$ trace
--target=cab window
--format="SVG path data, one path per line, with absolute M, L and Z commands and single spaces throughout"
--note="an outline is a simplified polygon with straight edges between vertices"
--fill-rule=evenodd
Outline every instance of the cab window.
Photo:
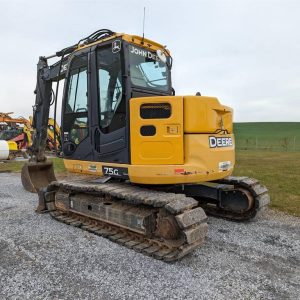
M 75 58 L 72 60 L 70 70 L 67 89 L 67 96 L 64 115 L 64 132 L 68 132 L 68 141 L 78 144 L 87 137 L 88 133 L 88 112 L 87 75 L 87 55 L 83 55 Z
M 126 110 L 125 99 L 123 95 L 123 90 L 122 69 L 120 52 L 113 53 L 111 47 L 107 47 L 98 49 L 97 54 L 98 79 L 99 99 L 99 107 L 100 117 L 99 115 L 100 128 L 103 133 L 109 133 L 125 126 L 126 116 Z

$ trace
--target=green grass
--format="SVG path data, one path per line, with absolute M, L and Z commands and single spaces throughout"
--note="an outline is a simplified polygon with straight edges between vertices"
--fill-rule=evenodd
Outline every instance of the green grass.
M 279 152 L 257 151 L 237 151 L 236 156 L 236 167 L 234 173 L 237 176 L 250 176 L 259 179 L 269 190 L 271 198 L 271 207 L 288 213 L 296 216 L 300 216 L 300 152 Z
M 239 176 L 247 176 L 257 178 L 260 182 L 268 187 L 271 198 L 271 207 L 275 209 L 283 211 L 296 216 L 300 216 L 300 152 L 279 152 L 257 151 L 243 151 L 241 150 L 236 152 L 236 166 L 234 175 Z M 0 172 L 20 172 L 24 162 L 10 162 L 0 164 Z M 62 159 L 57 158 L 53 158 L 54 166 L 56 174 L 64 174 L 66 171 Z
M 243 150 L 258 150 L 281 151 L 300 151 L 300 122 L 254 122 L 252 123 L 234 123 L 234 130 L 237 148 Z
M 21 172 L 21 170 L 25 162 L 23 161 L 7 161 L 3 163 L 0 163 L 0 171 L 1 173 L 6 172 Z M 66 172 L 66 170 L 64 166 L 63 160 L 59 158 L 53 158 L 49 159 L 52 160 L 54 164 L 55 173 L 62 174 Z
M 54 158 L 51 160 L 53 160 L 55 172 L 58 174 L 62 174 L 67 173 L 67 171 L 64 165 L 63 160 L 64 159 L 58 158 Z
M 0 173 L 11 172 L 20 172 L 21 169 L 24 163 L 22 162 L 8 161 L 6 162 L 1 162 L 0 165 Z

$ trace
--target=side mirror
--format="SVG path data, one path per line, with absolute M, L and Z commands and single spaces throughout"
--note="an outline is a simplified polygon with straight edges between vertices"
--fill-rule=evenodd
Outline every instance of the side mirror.
M 172 67 L 172 57 L 165 54 L 165 50 L 158 49 L 156 52 L 157 56 L 160 60 L 161 62 L 165 63 L 168 67 L 170 70 Z
M 171 56 L 168 56 L 167 58 L 167 62 L 166 63 L 170 70 L 172 67 L 173 60 Z

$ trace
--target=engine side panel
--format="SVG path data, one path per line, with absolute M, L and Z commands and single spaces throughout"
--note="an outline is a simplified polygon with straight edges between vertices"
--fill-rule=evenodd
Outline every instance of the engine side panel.
M 229 133 L 233 133 L 232 118 L 233 112 L 231 108 L 220 104 L 217 98 L 213 97 L 201 96 L 184 96 L 184 133 L 214 133 L 219 130 L 225 129 Z
M 131 162 L 134 165 L 159 165 L 180 164 L 184 164 L 183 141 L 183 97 L 166 96 L 164 97 L 152 97 L 134 98 L 130 100 L 130 134 Z

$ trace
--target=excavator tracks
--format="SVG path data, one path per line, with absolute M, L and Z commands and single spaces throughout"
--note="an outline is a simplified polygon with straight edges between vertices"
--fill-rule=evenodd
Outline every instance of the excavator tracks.
M 245 177 L 238 177 L 230 176 L 221 180 L 215 181 L 222 184 L 233 185 L 235 189 L 240 190 L 247 194 L 251 201 L 252 207 L 245 211 L 239 212 L 234 212 L 222 209 L 223 208 L 212 208 L 206 205 L 202 206 L 206 213 L 215 216 L 237 221 L 245 221 L 249 220 L 254 219 L 267 207 L 270 202 L 270 197 L 268 193 L 268 189 L 264 185 L 260 184 L 258 180 L 253 178 Z
M 98 183 L 81 179 L 77 181 L 53 181 L 46 189 L 39 191 L 39 197 L 43 199 L 47 210 L 53 218 L 59 221 L 88 231 L 107 238 L 117 243 L 152 257 L 165 261 L 174 261 L 184 256 L 200 246 L 204 241 L 207 231 L 207 216 L 196 200 L 181 194 L 170 193 L 155 191 L 125 183 L 114 182 Z M 85 207 L 101 207 L 105 204 L 110 204 L 115 210 L 107 210 L 102 216 L 92 215 L 87 215 Z M 136 221 L 134 214 L 141 215 L 150 225 L 147 227 L 151 228 L 151 219 L 155 214 L 155 230 L 149 233 L 146 227 L 140 226 L 140 220 Z M 78 202 L 79 211 L 74 211 L 71 207 L 67 207 L 66 203 L 71 203 L 74 209 L 74 205 L 71 199 Z M 125 210 L 119 224 L 114 222 L 119 211 L 118 209 Z M 128 222 L 132 223 L 134 228 L 128 227 Z M 93 201 L 86 205 L 84 201 Z M 84 198 L 88 200 L 75 200 Z M 111 203 L 106 203 L 108 198 Z

